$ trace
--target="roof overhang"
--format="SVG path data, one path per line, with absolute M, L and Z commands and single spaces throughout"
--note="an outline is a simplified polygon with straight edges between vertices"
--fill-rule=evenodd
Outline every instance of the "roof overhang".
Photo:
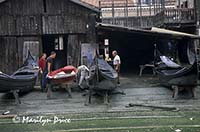
M 5 1 L 7 0 L 0 0 L 0 4 L 1 3 Z
M 69 0 L 72 2 L 79 5 L 91 10 L 95 12 L 100 13 L 100 12 L 99 8 L 98 8 L 94 6 L 92 6 L 79 0 Z
M 183 38 L 195 39 L 199 39 L 200 37 L 200 36 L 192 34 L 185 33 L 183 32 L 179 32 L 171 30 L 164 29 L 160 28 L 152 27 L 152 29 L 150 30 L 146 30 L 142 29 L 134 28 L 125 27 L 116 25 L 100 23 L 97 23 L 96 26 L 97 29 L 102 29 L 112 31 L 117 31 L 121 32 L 134 33 L 144 35 L 154 36 L 161 37 L 166 37 L 178 39 Z
M 175 37 L 177 36 L 178 37 L 186 37 L 194 39 L 196 39 L 200 38 L 200 36 L 198 35 L 191 34 L 182 32 L 175 31 L 171 30 L 165 29 L 154 27 L 152 27 L 151 31 L 154 32 L 163 34 L 167 34 L 171 35 Z
M 79 5 L 91 10 L 95 12 L 100 13 L 100 10 L 94 6 L 92 6 L 83 2 L 79 0 L 69 0 L 72 2 Z M 8 1 L 6 0 L 0 0 L 0 4 L 3 2 Z

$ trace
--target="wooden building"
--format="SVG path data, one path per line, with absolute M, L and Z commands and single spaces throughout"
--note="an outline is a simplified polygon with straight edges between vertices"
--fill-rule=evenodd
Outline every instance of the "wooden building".
M 117 25 L 121 26 L 138 28 L 149 29 L 153 26 L 160 27 L 168 28 L 181 27 L 186 27 L 190 26 L 195 27 L 196 22 L 195 17 L 195 1 L 199 1 L 197 0 L 99 0 L 99 8 L 101 9 L 101 13 L 102 23 L 109 24 Z M 98 6 L 97 4 L 89 2 L 92 4 L 94 4 L 94 6 Z M 82 1 L 88 2 L 91 0 L 84 0 Z
M 57 57 L 55 63 L 57 68 L 61 67 L 65 65 L 70 61 L 73 65 L 77 66 L 80 61 L 80 43 L 96 43 L 96 38 L 95 23 L 99 15 L 99 10 L 96 8 L 89 5 L 78 0 L 0 0 L 0 56 L 1 60 L 0 65 L 0 71 L 7 73 L 11 73 L 21 66 L 27 54 L 28 48 L 36 58 L 43 52 L 47 53 L 49 55 L 51 51 L 57 51 Z M 67 58 L 71 58 L 70 60 Z

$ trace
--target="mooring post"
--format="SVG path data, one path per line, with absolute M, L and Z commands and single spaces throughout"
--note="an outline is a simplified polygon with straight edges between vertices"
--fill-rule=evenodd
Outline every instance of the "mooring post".
M 52 84 L 47 84 L 47 99 L 50 99 L 52 96 Z
M 178 86 L 172 86 L 173 92 L 172 99 L 173 97 L 175 101 L 176 100 L 178 95 L 179 90 Z
M 196 96 L 196 90 L 195 92 L 196 87 L 192 87 L 191 89 L 192 97 L 195 98 Z
M 104 104 L 108 105 L 109 104 L 109 100 L 108 91 L 106 91 L 104 97 Z
M 21 104 L 21 102 L 19 98 L 19 93 L 18 95 L 19 90 L 13 90 L 12 92 L 15 98 L 17 104 Z
M 85 104 L 86 106 L 90 104 L 91 104 L 92 93 L 92 89 L 90 85 L 89 88 L 89 89 L 87 93 Z

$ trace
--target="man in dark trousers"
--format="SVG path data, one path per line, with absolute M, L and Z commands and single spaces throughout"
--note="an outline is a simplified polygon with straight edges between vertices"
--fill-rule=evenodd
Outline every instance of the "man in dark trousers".
M 44 71 L 45 82 L 45 86 L 47 83 L 50 83 L 46 81 L 48 81 L 47 76 L 50 72 L 52 72 L 53 67 L 53 63 L 56 56 L 56 52 L 52 51 L 50 56 L 46 59 L 46 63 Z M 47 98 L 50 98 L 51 92 L 52 92 L 51 89 L 52 91 L 51 86 L 50 84 L 47 88 Z
M 41 77 L 40 79 L 41 79 L 40 83 L 41 81 L 41 87 L 42 91 L 45 91 L 46 87 L 44 82 L 46 81 L 44 81 L 45 79 L 43 75 L 45 67 L 46 61 L 46 53 L 43 53 L 39 61 L 39 69 Z

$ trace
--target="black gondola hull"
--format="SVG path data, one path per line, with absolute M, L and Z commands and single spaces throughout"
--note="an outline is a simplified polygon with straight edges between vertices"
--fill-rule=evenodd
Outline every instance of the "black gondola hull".
M 92 78 L 90 82 L 94 85 L 95 84 L 94 88 L 93 89 L 93 90 L 100 91 L 114 91 L 112 90 L 116 89 L 117 83 L 117 78 L 118 74 L 117 73 L 104 59 L 100 58 L 96 58 L 96 60 L 94 60 L 93 65 L 90 67 L 91 77 Z
M 38 74 L 38 69 L 36 60 L 31 56 L 30 51 L 28 55 L 28 56 L 23 66 L 11 75 L 3 74 L 5 73 L 0 73 L 0 92 L 3 93 L 11 92 L 17 90 L 20 92 L 28 92 L 32 90 L 33 90 L 34 86 L 35 85 Z
M 195 65 L 197 64 L 195 64 L 189 68 L 174 69 L 166 70 L 157 70 L 157 72 L 159 79 L 161 85 L 169 87 L 174 86 L 172 85 L 179 86 L 196 86 L 197 84 L 197 80 L 196 67 Z
M 1 84 L 0 88 L 0 92 L 9 92 L 15 90 L 19 90 L 19 92 L 27 92 L 32 90 L 34 86 L 36 81 L 36 77 L 32 76 L 25 76 L 21 77 L 23 76 L 13 78 L 9 78 L 0 76 L 0 84 Z

